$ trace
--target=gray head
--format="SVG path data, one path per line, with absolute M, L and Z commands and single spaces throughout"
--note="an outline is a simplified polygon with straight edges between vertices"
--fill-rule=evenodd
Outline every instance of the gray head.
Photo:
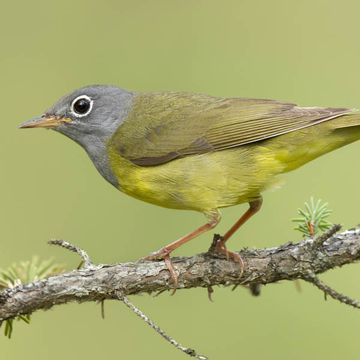
M 125 119 L 131 107 L 134 94 L 114 86 L 104 85 L 94 85 L 79 89 L 61 98 L 41 116 L 33 119 L 22 124 L 19 128 L 33 128 L 38 127 L 49 128 L 64 134 L 78 143 L 85 149 L 102 175 L 115 185 L 115 180 L 109 170 L 106 149 L 106 144 L 110 138 Z

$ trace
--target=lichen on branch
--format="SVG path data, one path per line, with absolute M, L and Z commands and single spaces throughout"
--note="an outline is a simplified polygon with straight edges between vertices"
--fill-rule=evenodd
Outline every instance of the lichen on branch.
M 277 247 L 261 249 L 247 249 L 240 252 L 245 264 L 243 275 L 238 264 L 222 258 L 216 258 L 207 253 L 200 254 L 190 257 L 176 257 L 172 259 L 179 277 L 178 282 L 178 290 L 199 287 L 207 288 L 219 285 L 229 286 L 238 285 L 250 286 L 258 284 L 268 284 L 284 280 L 304 279 L 309 281 L 309 273 L 316 275 L 342 265 L 353 263 L 360 259 L 360 229 L 353 229 L 335 235 L 333 228 L 319 239 L 306 239 L 297 243 L 289 243 Z M 100 301 L 108 299 L 117 299 L 117 293 L 121 292 L 124 296 L 145 293 L 161 292 L 172 289 L 172 283 L 164 262 L 139 261 L 112 265 L 105 264 L 88 266 L 80 269 L 6 289 L 0 292 L 0 321 L 12 318 L 18 315 L 26 315 L 41 309 L 45 309 L 72 301 L 82 302 L 89 301 Z

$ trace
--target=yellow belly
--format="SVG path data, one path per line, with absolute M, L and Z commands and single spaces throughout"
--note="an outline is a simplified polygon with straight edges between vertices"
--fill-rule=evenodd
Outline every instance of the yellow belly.
M 119 183 L 119 190 L 138 199 L 168 208 L 195 210 L 204 212 L 219 208 L 226 207 L 246 202 L 257 197 L 264 190 L 277 184 L 279 174 L 295 169 L 323 154 L 347 144 L 360 138 L 360 126 L 335 131 L 329 121 L 329 125 L 325 124 L 301 130 L 261 142 L 228 150 L 190 156 L 172 161 L 158 166 L 148 167 L 138 167 L 121 156 L 109 145 L 109 155 L 111 167 Z
M 256 152 L 253 151 L 253 146 L 243 147 L 235 149 L 187 157 L 154 167 L 142 167 L 136 166 L 110 150 L 110 156 L 112 168 L 119 182 L 119 189 L 131 196 L 161 206 L 170 208 L 196 210 L 202 212 L 246 202 L 258 196 L 265 188 L 274 183 L 275 175 L 283 171 L 283 166 L 268 149 L 257 146 Z

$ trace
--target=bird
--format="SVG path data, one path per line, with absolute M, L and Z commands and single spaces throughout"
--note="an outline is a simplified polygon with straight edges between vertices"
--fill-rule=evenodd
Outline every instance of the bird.
M 145 257 L 146 260 L 164 260 L 175 288 L 178 283 L 176 271 L 170 257 L 173 251 L 182 245 L 215 227 L 221 220 L 220 209 L 244 203 L 250 206 L 228 231 L 217 239 L 214 249 L 216 253 L 240 264 L 242 272 L 244 263 L 240 255 L 227 249 L 227 241 L 244 223 L 261 209 L 263 192 L 278 185 L 280 175 L 296 169 L 322 155 L 360 139 L 360 114 L 356 109 L 323 107 L 301 107 L 296 104 L 273 100 L 235 97 L 229 98 L 186 92 L 140 92 L 130 91 L 111 85 L 93 85 L 80 88 L 63 97 L 41 115 L 21 124 L 19 128 L 45 128 L 54 130 L 72 139 L 84 148 L 98 171 L 105 179 L 123 193 L 152 204 L 173 209 L 198 211 L 205 215 L 206 221 L 203 225 Z

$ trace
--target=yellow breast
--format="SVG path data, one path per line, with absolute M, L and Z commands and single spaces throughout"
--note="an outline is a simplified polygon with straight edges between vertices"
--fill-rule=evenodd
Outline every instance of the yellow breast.
M 196 210 L 202 212 L 246 202 L 255 197 L 268 186 L 273 184 L 275 175 L 283 170 L 283 165 L 275 158 L 274 154 L 265 147 L 257 146 L 255 152 L 253 146 L 245 146 L 234 149 L 185 157 L 158 166 L 148 167 L 140 167 L 123 158 L 113 149 L 109 147 L 109 154 L 112 169 L 119 182 L 119 189 L 131 196 L 161 206 L 170 208 Z

